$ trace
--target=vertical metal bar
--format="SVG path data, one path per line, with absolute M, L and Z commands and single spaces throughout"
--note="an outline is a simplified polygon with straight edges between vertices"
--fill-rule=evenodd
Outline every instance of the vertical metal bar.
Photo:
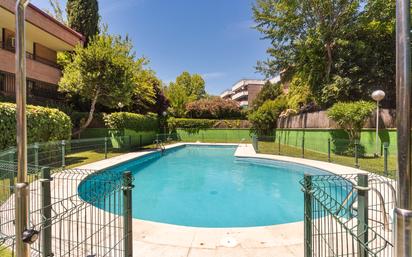
M 128 137 L 128 141 L 129 151 L 132 147 L 131 138 L 131 135 L 129 135 Z
M 107 157 L 108 153 L 108 139 L 106 136 L 104 139 L 104 149 L 105 159 L 107 159 L 108 155 Z
M 279 135 L 278 142 L 278 155 L 281 155 L 281 135 Z
M 331 162 L 331 141 L 329 137 L 328 140 L 328 162 Z
M 252 138 L 253 147 L 256 153 L 258 153 L 258 140 L 256 135 L 253 135 Z
M 16 222 L 15 226 L 16 242 L 16 255 L 19 257 L 26 257 L 30 256 L 30 248 L 28 244 L 24 243 L 22 238 L 23 232 L 28 228 L 29 222 L 29 192 L 27 178 L 27 136 L 26 103 L 26 56 L 25 33 L 25 10 L 29 2 L 28 0 L 17 0 L 15 8 L 16 24 L 16 101 L 17 139 L 17 152 L 18 156 L 17 167 L 17 179 L 15 201 L 15 212 Z
M 12 167 L 8 170 L 9 174 L 9 179 L 10 191 L 10 195 L 14 193 L 15 181 L 15 172 L 14 168 L 15 156 L 15 151 L 13 150 L 12 149 L 9 153 L 9 157 L 10 167 Z
M 139 135 L 139 146 L 140 148 L 144 145 L 143 144 L 142 141 L 143 143 L 142 139 L 142 135 Z
M 386 176 L 390 175 L 388 173 L 388 149 L 389 145 L 388 142 L 385 142 L 384 145 L 384 149 L 383 147 L 384 153 L 383 152 L 384 158 L 384 175 Z
M 63 169 L 65 166 L 65 152 L 66 148 L 65 147 L 66 143 L 65 140 L 62 140 L 61 143 L 61 159 L 62 165 L 61 165 Z
M 123 175 L 123 217 L 124 221 L 123 228 L 123 233 L 124 253 L 124 257 L 133 257 L 133 253 L 132 218 L 132 187 L 133 189 L 132 180 L 132 175 L 130 171 L 126 171 Z
M 52 228 L 51 213 L 52 209 L 51 204 L 51 191 L 50 187 L 51 177 L 49 168 L 42 168 L 42 179 L 40 180 L 41 184 L 41 216 L 43 225 L 41 240 L 41 248 L 42 256 L 45 257 L 53 256 L 52 253 Z
M 312 257 L 312 246 L 313 248 L 312 241 L 312 192 L 312 176 L 305 174 L 304 177 L 304 257 Z
M 358 144 L 359 144 L 358 140 L 355 140 L 354 150 L 355 158 L 355 168 L 360 168 L 359 164 L 358 151 Z
M 35 170 L 38 171 L 39 165 L 39 144 L 36 142 L 34 145 L 34 162 Z
M 397 204 L 395 210 L 395 256 L 402 257 L 412 257 L 412 245 L 411 241 L 412 235 L 412 180 L 411 157 L 411 64 L 410 41 L 410 0 L 396 0 L 396 65 L 397 107 L 396 112 L 397 126 L 398 156 L 397 160 L 398 174 L 397 173 L 398 191 Z
M 304 158 L 305 154 L 305 149 L 304 151 L 305 145 L 305 140 L 304 136 L 302 136 L 302 140 L 301 144 L 302 152 L 301 157 Z
M 358 257 L 368 257 L 368 251 L 366 247 L 368 240 L 368 230 L 367 232 L 368 224 L 368 189 L 369 191 L 368 184 L 368 174 L 358 174 L 358 185 L 357 189 L 358 193 L 358 218 L 357 235 L 359 239 L 358 248 Z
M 379 152 L 378 148 L 379 140 L 379 101 L 375 101 L 377 102 L 376 119 L 376 132 L 375 145 L 376 143 L 375 148 L 376 148 L 375 151 L 376 156 L 378 156 Z

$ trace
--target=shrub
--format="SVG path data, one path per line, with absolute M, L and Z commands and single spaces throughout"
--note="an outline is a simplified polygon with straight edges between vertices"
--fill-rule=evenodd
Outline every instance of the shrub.
M 352 144 L 356 139 L 360 139 L 360 133 L 365 121 L 371 114 L 375 107 L 374 103 L 365 101 L 359 101 L 355 102 L 340 102 L 336 103 L 327 111 L 328 117 L 335 121 L 338 125 L 348 133 L 350 143 Z
M 179 128 L 179 129 L 183 129 L 191 133 L 195 133 L 200 132 L 198 131 L 202 129 L 217 128 L 249 128 L 249 123 L 245 120 L 228 120 L 200 119 L 180 118 L 176 118 L 170 117 L 168 121 L 169 130 L 174 131 Z
M 256 110 L 261 106 L 267 101 L 270 100 L 274 100 L 278 97 L 283 94 L 282 87 L 281 83 L 280 82 L 272 84 L 270 81 L 267 81 L 260 92 L 257 95 L 251 106 L 253 110 Z
M 238 118 L 242 116 L 241 109 L 236 101 L 230 100 L 225 100 L 219 97 L 209 97 L 211 98 L 206 98 L 195 101 L 190 103 L 186 105 L 186 115 L 191 118 L 216 119 Z
M 27 132 L 28 130 L 27 138 L 29 143 L 53 141 L 58 140 L 70 139 L 72 126 L 70 119 L 66 114 L 56 109 L 37 106 L 27 105 Z M 16 105 L 11 103 L 0 103 L 0 131 L 4 131 L 0 136 L 0 149 L 16 145 Z
M 259 135 L 272 135 L 276 127 L 276 123 L 278 118 L 281 113 L 286 107 L 287 105 L 285 97 L 279 97 L 275 100 L 271 100 L 267 101 L 260 107 L 249 115 L 249 119 L 252 124 L 252 131 Z
M 107 128 L 117 130 L 129 129 L 137 131 L 157 131 L 159 125 L 157 115 L 150 113 L 146 115 L 124 112 L 118 112 L 112 113 L 104 116 L 104 121 Z

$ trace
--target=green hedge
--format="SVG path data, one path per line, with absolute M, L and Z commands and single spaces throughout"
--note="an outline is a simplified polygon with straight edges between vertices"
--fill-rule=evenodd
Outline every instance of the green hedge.
M 168 118 L 168 126 L 171 131 L 175 131 L 177 129 L 182 129 L 187 131 L 190 133 L 197 133 L 201 130 L 212 128 L 249 128 L 250 124 L 247 120 L 224 120 L 202 119 L 178 118 Z
M 128 129 L 136 131 L 157 131 L 159 126 L 159 122 L 156 114 L 151 114 L 143 115 L 139 114 L 124 112 L 118 112 L 104 116 L 104 121 L 107 128 L 114 130 L 121 130 Z
M 29 143 L 52 141 L 57 140 L 70 139 L 71 135 L 72 125 L 69 116 L 59 110 L 50 108 L 28 105 L 27 108 L 27 128 L 28 132 L 27 137 Z M 0 129 L 3 133 L 0 134 L 0 149 L 2 149 L 16 145 L 16 105 L 11 103 L 0 103 Z

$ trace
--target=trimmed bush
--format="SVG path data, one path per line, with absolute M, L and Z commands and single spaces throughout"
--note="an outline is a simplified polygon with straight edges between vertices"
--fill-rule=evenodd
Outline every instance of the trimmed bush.
M 285 97 L 280 96 L 275 100 L 269 100 L 263 103 L 263 105 L 249 115 L 249 119 L 252 124 L 252 130 L 255 134 L 260 135 L 272 135 L 276 127 L 276 123 L 278 118 L 281 113 L 286 107 L 287 105 Z
M 27 128 L 28 132 L 27 137 L 29 143 L 42 142 L 70 139 L 72 126 L 69 116 L 59 110 L 50 108 L 28 105 L 27 108 Z M 16 105 L 11 103 L 0 103 L 0 131 L 2 131 L 0 138 L 0 149 L 2 149 L 16 145 Z
M 144 115 L 126 112 L 117 112 L 104 116 L 104 121 L 107 128 L 115 130 L 121 130 L 128 129 L 136 131 L 158 131 L 159 122 L 156 114 L 151 113 Z
M 230 100 L 225 100 L 219 97 L 209 97 L 211 98 L 206 98 L 195 101 L 190 103 L 186 105 L 187 116 L 191 118 L 212 119 L 240 118 L 242 115 L 241 109 L 236 101 Z
M 172 117 L 168 119 L 168 126 L 171 131 L 178 129 L 183 129 L 191 133 L 195 133 L 200 132 L 198 131 L 202 129 L 217 128 L 248 128 L 251 126 L 247 120 L 227 120 L 201 119 L 179 118 L 174 118 Z

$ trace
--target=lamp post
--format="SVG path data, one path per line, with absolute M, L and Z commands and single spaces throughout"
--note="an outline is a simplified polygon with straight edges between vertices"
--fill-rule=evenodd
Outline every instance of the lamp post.
M 165 111 L 162 112 L 163 118 L 164 122 L 163 120 L 164 124 L 163 123 L 164 126 L 164 135 L 166 135 L 166 120 L 167 112 Z
M 385 95 L 385 92 L 381 90 L 377 90 L 373 92 L 371 96 L 373 100 L 375 100 L 377 103 L 376 116 L 376 142 L 375 156 L 378 156 L 379 150 L 379 146 L 378 148 L 379 142 L 379 134 L 378 136 L 379 128 L 379 102 L 384 99 Z
M 397 134 L 397 144 L 398 148 L 397 161 L 398 170 L 397 175 L 397 188 L 396 207 L 394 212 L 394 216 L 395 251 L 394 256 L 401 257 L 412 257 L 412 173 L 411 160 L 411 68 L 410 35 L 410 0 L 396 0 L 396 93 L 397 107 L 396 112 Z

